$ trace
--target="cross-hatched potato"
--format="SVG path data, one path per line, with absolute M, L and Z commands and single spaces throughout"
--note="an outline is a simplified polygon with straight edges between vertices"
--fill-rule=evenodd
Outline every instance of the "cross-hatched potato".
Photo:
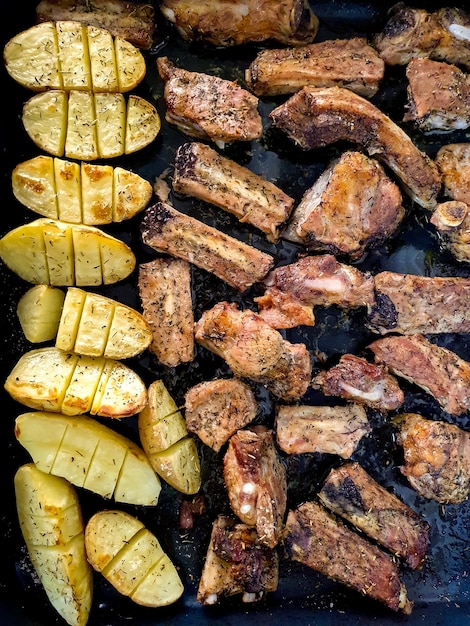
M 161 489 L 161 483 L 142 449 L 130 439 L 88 416 L 67 416 L 59 413 L 37 411 L 20 414 L 15 420 L 15 435 L 17 440 L 29 453 L 37 468 L 43 472 L 65 478 L 74 485 L 91 491 L 105 498 L 132 505 L 155 506 L 158 502 Z
M 184 588 L 177 570 L 157 539 L 137 518 L 123 511 L 115 510 L 106 510 L 94 514 L 86 524 L 85 542 L 88 559 L 93 568 L 100 573 L 122 594 L 127 596 L 137 604 L 149 607 L 156 607 L 169 605 L 177 601 L 182 595 Z
M 92 25 L 82 25 L 79 21 L 59 20 L 55 22 L 44 22 L 22 31 L 11 38 L 4 47 L 3 56 L 6 69 L 12 78 L 23 86 L 34 91 L 43 91 L 47 89 L 84 89 L 99 92 L 126 92 L 136 87 L 144 78 L 146 71 L 145 59 L 141 51 L 132 44 L 118 36 L 113 37 L 109 31 Z
M 66 415 L 78 415 L 86 413 L 111 418 L 121 418 L 133 415 L 141 411 L 147 402 L 147 396 L 145 384 L 137 373 L 120 361 L 98 357 L 83 356 L 54 347 L 45 347 L 28 351 L 21 356 L 5 380 L 4 388 L 15 400 L 31 408 L 54 412 L 60 412 Z
M 85 547 L 85 526 L 77 494 L 70 482 L 63 478 L 41 471 L 31 462 L 19 467 L 14 477 L 15 496 L 19 523 L 31 562 L 52 605 L 66 622 L 71 626 L 86 626 L 91 608 L 93 593 L 93 571 L 88 562 Z
M 7 267 L 27 282 L 38 284 L 46 284 L 54 286 L 93 286 L 115 283 L 129 276 L 135 267 L 136 261 L 135 256 L 130 247 L 120 240 L 93 226 L 72 224 L 48 218 L 40 218 L 34 221 L 17 227 L 6 233 L 0 241 L 0 257 Z
M 40 149 L 53 156 L 69 158 L 86 161 L 111 158 L 135 152 L 147 146 L 154 141 L 160 131 L 161 121 L 155 106 L 142 97 L 132 94 L 126 98 L 122 93 L 98 93 L 86 90 L 59 90 L 55 89 L 36 94 L 24 103 L 22 117 L 24 128 L 31 139 Z
M 56 337 L 65 297 L 64 292 L 57 287 L 51 287 L 48 285 L 35 285 L 23 294 L 19 300 L 17 305 L 16 310 L 25 338 L 32 343 L 41 343 L 45 341 L 49 341 Z

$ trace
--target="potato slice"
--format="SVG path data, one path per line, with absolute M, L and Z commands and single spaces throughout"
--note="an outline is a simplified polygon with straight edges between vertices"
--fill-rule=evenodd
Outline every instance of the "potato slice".
M 90 417 L 84 415 L 72 417 L 57 413 L 37 411 L 24 413 L 17 417 L 15 423 L 15 435 L 20 444 L 28 451 L 38 469 L 49 474 L 60 476 L 106 498 L 111 498 L 118 502 L 135 505 L 154 506 L 158 503 L 161 485 L 158 475 L 155 473 L 142 449 L 131 440 Z
M 151 607 L 165 606 L 176 602 L 182 595 L 184 588 L 179 575 L 172 561 L 164 551 L 157 538 L 136 518 L 122 511 L 107 510 L 94 514 L 87 523 L 85 534 L 85 544 L 89 561 L 94 569 L 99 572 L 121 593 L 140 605 Z
M 54 161 L 52 157 L 44 155 L 40 155 L 30 160 L 19 164 L 12 170 L 12 189 L 16 199 L 28 208 L 46 217 L 54 219 L 58 219 L 59 215 L 58 206 L 58 196 L 55 177 L 54 166 Z
M 14 478 L 17 513 L 22 533 L 31 561 L 51 603 L 63 619 L 71 626 L 86 626 L 91 608 L 93 593 L 93 571 L 87 560 L 85 545 L 85 527 L 76 491 L 66 479 L 39 471 L 32 462 L 18 468 Z
M 160 133 L 161 122 L 155 107 L 150 103 L 138 96 L 131 94 L 128 99 L 126 123 L 125 142 L 125 154 L 129 154 L 137 151 L 147 146 Z
M 91 87 L 94 92 L 116 92 L 120 90 L 119 79 L 118 77 L 119 67 L 116 63 L 116 57 L 112 35 L 108 30 L 90 25 L 87 29 L 88 33 L 88 43 L 91 83 Z M 139 80 L 136 74 L 133 74 L 133 69 L 129 66 L 129 74 L 133 76 L 135 80 Z M 125 84 L 122 91 L 126 91 Z M 142 54 L 139 58 L 143 61 Z M 120 67 L 126 67 L 124 64 Z
M 162 478 L 175 489 L 185 494 L 194 494 L 198 492 L 201 486 L 201 481 L 200 462 L 196 445 L 194 440 L 190 437 L 185 437 L 174 444 L 169 448 L 153 455 L 150 459 L 153 468 L 161 478 Z
M 62 309 L 65 297 L 64 293 L 61 289 L 42 284 L 36 285 L 23 294 L 19 301 L 16 309 L 19 321 L 26 339 L 32 343 L 40 343 L 52 340 L 57 334 L 62 313 Z
M 62 88 L 66 90 L 75 89 L 92 89 L 90 66 L 87 41 L 87 30 L 82 25 L 72 21 L 57 21 L 55 24 L 57 36 L 57 40 L 59 56 L 59 62 L 63 83 Z
M 65 91 L 55 90 L 51 90 L 34 96 L 23 104 L 22 119 L 25 130 L 35 144 L 41 149 L 48 153 L 59 157 L 64 155 L 68 120 L 68 96 Z
M 145 384 L 136 372 L 119 361 L 97 357 L 82 356 L 53 347 L 46 347 L 28 351 L 21 356 L 6 379 L 4 388 L 15 400 L 31 408 L 55 412 L 61 412 L 67 415 L 78 415 L 87 412 L 108 418 L 120 418 L 133 415 L 141 411 L 147 402 L 147 396 Z M 102 376 L 107 377 L 104 386 L 100 385 Z M 96 397 L 99 392 L 100 401 L 96 403 Z
M 91 225 L 107 224 L 113 222 L 113 179 L 114 171 L 111 165 L 94 165 L 87 163 L 83 163 L 81 168 L 82 196 L 82 222 Z

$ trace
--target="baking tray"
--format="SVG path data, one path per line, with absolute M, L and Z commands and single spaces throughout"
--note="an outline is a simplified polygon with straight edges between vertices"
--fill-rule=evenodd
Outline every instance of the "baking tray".
M 279 589 L 252 606 L 242 604 L 239 597 L 229 598 L 217 606 L 202 608 L 196 600 L 196 591 L 210 535 L 211 523 L 218 513 L 229 511 L 221 475 L 222 456 L 199 444 L 206 509 L 190 532 L 178 529 L 178 514 L 183 496 L 164 484 L 158 507 L 117 506 L 139 517 L 153 531 L 177 566 L 185 586 L 184 596 L 170 608 L 146 609 L 121 596 L 97 573 L 89 626 L 148 626 L 160 624 L 265 624 L 284 621 L 292 624 L 341 625 L 366 624 L 394 625 L 399 624 L 470 624 L 470 502 L 445 506 L 421 498 L 399 473 L 400 457 L 389 418 L 370 411 L 373 434 L 363 439 L 354 457 L 376 479 L 422 515 L 432 527 L 429 557 L 421 571 L 403 570 L 403 577 L 415 608 L 410 616 L 396 614 L 374 601 L 329 580 L 297 563 L 281 559 Z M 13 401 L 2 389 L 0 429 L 2 496 L 0 515 L 0 622 L 5 625 L 48 626 L 64 623 L 49 603 L 30 566 L 17 522 L 13 485 L 15 469 L 31 459 L 13 437 L 14 418 L 27 409 Z M 250 45 L 225 50 L 185 43 L 163 22 L 159 26 L 162 46 L 148 53 L 148 75 L 136 91 L 155 102 L 162 119 L 162 131 L 153 144 L 135 155 L 111 161 L 134 171 L 151 182 L 170 173 L 176 147 L 189 139 L 164 122 L 163 85 L 156 73 L 155 58 L 164 53 L 179 66 L 243 82 L 244 71 L 261 47 Z M 260 104 L 265 130 L 261 140 L 227 147 L 224 154 L 271 180 L 298 201 L 328 163 L 344 146 L 338 145 L 305 153 L 269 127 L 268 114 L 284 98 L 265 98 Z M 425 210 L 410 205 L 404 197 L 408 215 L 397 233 L 355 265 L 361 269 L 377 272 L 385 269 L 424 275 L 470 276 L 470 266 L 457 263 L 450 254 L 442 250 Z M 0 119 L 1 166 L 0 173 L 0 233 L 38 217 L 17 202 L 11 192 L 11 171 L 16 164 L 40 153 L 24 132 L 20 118 L 22 105 L 32 94 L 15 83 L 1 67 L 2 113 Z M 306 342 L 318 368 L 320 354 L 327 360 L 347 351 L 359 354 L 374 337 L 364 327 L 364 311 L 345 312 L 333 307 L 316 310 L 317 326 L 286 331 L 287 339 Z M 311 2 L 321 26 L 316 40 L 357 35 L 368 36 L 384 27 L 390 2 L 342 2 L 336 1 Z M 196 382 L 230 374 L 222 360 L 199 348 L 193 363 L 172 369 L 160 366 L 148 353 L 130 362 L 147 383 L 160 377 L 180 405 L 185 391 Z M 29 286 L 2 265 L 0 269 L 0 374 L 3 381 L 21 354 L 32 347 L 24 338 L 16 316 L 16 302 Z M 169 198 L 175 207 L 274 255 L 279 265 L 295 260 L 300 249 L 283 241 L 274 246 L 249 226 L 204 203 L 172 194 Z M 314 496 L 326 472 L 338 459 L 331 455 L 309 454 L 283 457 L 288 474 L 290 508 Z M 242 295 L 204 271 L 192 268 L 195 318 L 222 298 L 252 307 L 256 286 Z M 404 68 L 387 68 L 385 81 L 373 102 L 400 124 L 405 100 Z M 0 1 L 1 48 L 11 36 L 34 23 L 35 2 L 16 4 L 10 0 Z M 401 381 L 407 399 L 402 410 L 419 412 L 426 417 L 446 420 L 470 429 L 469 413 L 455 419 L 443 413 L 432 397 Z M 138 215 L 127 223 L 103 228 L 131 245 L 140 263 L 155 257 L 155 253 L 141 244 Z M 416 144 L 433 158 L 441 144 L 469 140 L 465 131 L 427 136 L 406 127 Z M 139 309 L 135 272 L 128 280 L 99 291 Z M 470 336 L 449 334 L 432 338 L 468 360 L 470 356 Z M 253 384 L 260 408 L 256 421 L 272 425 L 274 404 L 264 388 Z M 116 506 L 80 489 L 79 494 L 85 519 L 97 510 Z M 137 441 L 136 419 L 132 418 L 113 423 L 113 427 Z M 325 400 L 311 390 L 301 402 L 320 403 Z M 426 3 L 420 5 L 428 10 L 443 5 Z

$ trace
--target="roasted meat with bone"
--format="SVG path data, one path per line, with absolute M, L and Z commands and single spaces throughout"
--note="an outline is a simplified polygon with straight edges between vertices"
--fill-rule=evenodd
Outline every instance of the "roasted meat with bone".
M 445 144 L 438 151 L 435 158 L 435 162 L 442 176 L 444 194 L 452 200 L 464 202 L 470 205 L 470 143 L 462 143 Z
M 210 309 L 205 311 L 195 325 L 195 339 L 202 346 L 224 359 L 235 375 L 241 378 L 246 378 L 262 384 L 276 396 L 287 401 L 299 399 L 306 393 L 310 383 L 312 367 L 311 357 L 305 345 L 301 343 L 293 344 L 283 338 L 280 332 L 273 328 L 256 313 L 250 310 L 240 310 L 235 303 L 221 302 Z
M 273 548 L 278 544 L 282 534 L 287 498 L 287 487 L 286 470 L 275 448 L 273 431 L 263 426 L 254 427 L 240 430 L 230 438 L 224 458 L 224 479 L 231 508 L 240 520 L 249 526 L 255 527 L 260 544 Z
M 460 262 L 470 262 L 470 205 L 464 202 L 458 201 L 449 201 L 438 204 L 429 221 L 436 227 L 442 246 L 446 249 Z
M 370 156 L 374 156 L 386 165 L 395 174 L 412 200 L 427 209 L 434 209 L 441 186 L 441 180 L 437 167 L 433 161 L 413 143 L 410 137 L 389 117 L 366 99 L 347 89 L 339 87 L 323 88 L 313 88 L 305 87 L 270 112 L 270 118 L 273 125 L 286 133 L 289 138 L 305 150 L 323 147 L 341 141 L 353 142 L 362 147 Z
M 197 142 L 182 144 L 176 151 L 172 184 L 174 191 L 189 195 L 214 205 L 236 216 L 240 222 L 246 222 L 263 232 L 272 243 L 278 240 L 280 227 L 287 221 L 294 204 L 294 199 L 290 197 L 274 184 L 234 161 L 221 155 L 210 146 Z
M 442 421 L 427 419 L 418 414 L 412 413 L 406 413 L 396 417 L 396 422 L 398 429 L 398 442 L 403 448 L 404 464 L 401 468 L 402 473 L 417 492 L 425 498 L 431 499 L 443 504 L 459 504 L 468 498 L 470 491 L 470 433 L 453 424 Z
M 318 503 L 311 501 L 302 504 L 295 509 L 289 510 L 285 529 L 284 544 L 288 557 L 305 565 L 322 574 L 382 603 L 394 611 L 410 614 L 412 609 L 412 603 L 407 597 L 406 587 L 400 577 L 399 569 L 393 557 L 349 528 Z
M 318 87 L 327 87 L 336 86 L 345 87 L 365 97 L 372 97 L 377 92 L 384 75 L 384 62 L 374 48 L 370 46 L 364 38 L 355 37 L 348 39 L 335 39 L 296 47 L 277 49 L 270 48 L 260 51 L 245 73 L 245 79 L 250 89 L 258 96 L 274 96 L 294 93 L 305 86 Z
M 285 230 L 280 235 L 287 240 L 302 244 L 310 250 L 320 250 L 347 256 L 354 260 L 360 259 L 366 250 L 381 243 L 394 233 L 404 216 L 401 193 L 397 185 L 390 180 L 379 162 L 357 151 L 347 151 L 333 161 L 317 180 L 304 194 L 294 211 Z
M 429 524 L 412 509 L 391 492 L 383 487 L 356 462 L 347 462 L 336 468 L 331 469 L 319 492 L 318 497 L 323 505 L 352 524 L 382 546 L 404 560 L 412 569 L 421 568 L 426 557 L 430 539 Z
M 460 415 L 466 412 L 470 407 L 470 363 L 464 360 L 451 350 L 433 343 L 421 334 L 404 336 L 388 336 L 377 340 L 369 345 L 377 362 L 385 364 L 392 373 L 403 378 L 420 387 L 433 396 L 445 412 L 454 415 Z
M 159 57 L 156 62 L 160 77 L 164 82 L 164 97 L 166 108 L 165 119 L 191 138 L 214 141 L 220 148 L 235 141 L 249 141 L 260 138 L 263 129 L 261 116 L 258 110 L 258 98 L 235 82 L 200 72 L 193 72 L 177 67 L 166 57 Z

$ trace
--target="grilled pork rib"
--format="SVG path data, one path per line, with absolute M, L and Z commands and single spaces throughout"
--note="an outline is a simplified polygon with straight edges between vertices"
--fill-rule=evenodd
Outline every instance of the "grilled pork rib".
M 470 143 L 455 143 L 445 145 L 440 148 L 437 153 L 435 159 L 436 164 L 441 174 L 443 182 L 443 191 L 449 198 L 470 204 Z
M 441 187 L 441 180 L 435 163 L 423 152 L 418 149 L 407 134 L 386 115 L 369 101 L 347 89 L 338 87 L 324 88 L 311 88 L 305 87 L 271 112 L 270 117 L 274 126 L 282 130 L 304 150 L 322 147 L 342 140 L 353 142 L 361 146 L 369 155 L 377 158 L 388 166 L 400 180 L 405 190 L 415 202 L 427 209 L 433 209 L 436 204 L 436 199 Z
M 259 97 L 292 94 L 305 86 L 318 87 L 327 87 L 336 86 L 345 87 L 365 97 L 372 97 L 377 91 L 384 75 L 384 62 L 375 50 L 367 42 L 364 38 L 356 38 L 330 40 L 292 48 L 274 49 L 267 49 L 260 51 L 245 73 L 245 79 L 250 89 Z
M 303 343 L 293 344 L 284 339 L 280 333 L 264 321 L 258 314 L 250 310 L 240 311 L 235 303 L 221 302 L 210 309 L 205 311 L 195 325 L 195 339 L 201 345 L 224 359 L 235 375 L 243 378 L 247 378 L 264 385 L 275 395 L 286 400 L 294 400 L 304 396 L 310 383 L 312 364 L 310 354 Z
M 234 215 L 242 222 L 247 222 L 262 231 L 270 241 L 277 242 L 279 234 L 279 228 L 287 221 L 295 201 L 269 181 L 231 160 L 220 155 L 217 151 L 206 145 L 198 142 L 182 144 L 176 151 L 172 184 L 175 191 L 198 198 L 214 205 Z
M 458 201 L 450 201 L 438 204 L 429 221 L 436 227 L 443 247 L 449 250 L 454 257 L 459 261 L 464 262 L 470 262 L 470 205 L 464 202 Z

